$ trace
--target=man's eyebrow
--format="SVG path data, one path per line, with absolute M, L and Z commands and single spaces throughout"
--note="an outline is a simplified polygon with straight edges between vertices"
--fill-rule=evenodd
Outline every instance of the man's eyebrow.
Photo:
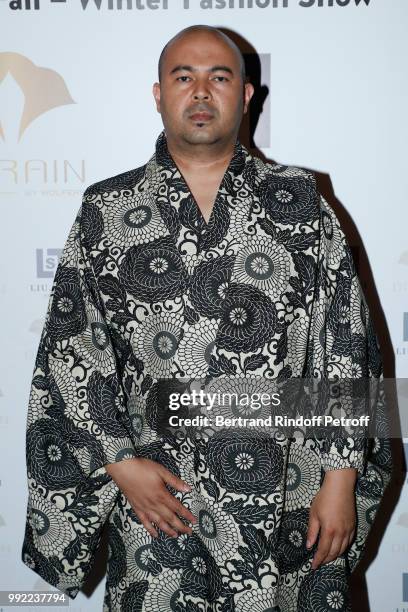
M 216 65 L 208 69 L 209 73 L 210 72 L 222 71 L 227 72 L 233 75 L 233 72 L 231 68 L 225 65 Z M 190 65 L 178 65 L 174 68 L 170 71 L 170 75 L 178 71 L 189 71 L 193 72 L 197 70 Z

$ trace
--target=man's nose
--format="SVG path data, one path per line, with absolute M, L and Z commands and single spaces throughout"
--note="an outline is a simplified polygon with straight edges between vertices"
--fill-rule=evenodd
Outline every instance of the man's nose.
M 195 100 L 202 99 L 208 99 L 212 96 L 208 88 L 206 83 L 204 82 L 199 81 L 194 89 L 193 93 L 193 97 Z

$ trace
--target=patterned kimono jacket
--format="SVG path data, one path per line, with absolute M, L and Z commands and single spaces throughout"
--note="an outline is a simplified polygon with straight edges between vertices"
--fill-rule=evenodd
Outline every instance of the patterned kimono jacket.
M 359 559 L 392 469 L 389 443 L 381 436 L 360 445 L 353 438 L 330 441 L 284 437 L 256 442 L 244 429 L 218 432 L 204 441 L 177 440 L 156 427 L 165 408 L 159 389 L 161 380 L 175 381 L 182 376 L 224 378 L 251 375 L 261 380 L 307 376 L 318 378 L 383 377 L 379 347 L 346 239 L 333 210 L 318 192 L 313 174 L 300 168 L 262 162 L 238 142 L 219 189 L 208 224 L 168 150 L 164 129 L 157 139 L 155 152 L 147 164 L 87 187 L 56 271 L 35 363 L 29 400 L 26 445 L 29 498 L 21 560 L 41 577 L 74 599 L 92 568 L 104 523 L 108 524 L 109 550 L 104 609 L 128 612 L 257 612 L 350 611 L 347 578 Z M 159 529 L 157 539 L 148 533 L 103 465 L 139 455 L 159 462 L 191 485 L 191 492 L 170 491 L 199 518 L 191 533 L 171 537 Z M 308 551 L 305 544 L 310 506 L 327 470 L 354 466 L 358 471 L 356 490 L 357 524 L 355 540 L 343 555 L 313 571 L 310 564 L 317 546 Z

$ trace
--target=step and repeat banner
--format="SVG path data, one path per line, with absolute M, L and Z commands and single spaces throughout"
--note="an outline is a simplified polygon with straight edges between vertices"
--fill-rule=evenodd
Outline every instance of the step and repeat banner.
M 408 285 L 407 198 L 408 190 L 407 121 L 408 95 L 408 2 L 399 0 L 0 0 L 0 151 L 1 261 L 0 290 L 2 315 L 0 393 L 0 590 L 52 589 L 20 561 L 26 506 L 25 434 L 29 387 L 47 304 L 58 259 L 87 185 L 144 164 L 154 152 L 154 143 L 163 126 L 152 95 L 152 85 L 157 79 L 157 63 L 162 47 L 179 30 L 193 24 L 210 24 L 228 31 L 243 51 L 250 77 L 256 89 L 249 115 L 242 124 L 241 142 L 273 161 L 312 169 L 327 200 L 335 206 L 349 238 L 385 352 L 387 377 L 408 378 Z M 403 486 L 388 519 L 379 548 L 366 573 L 368 600 L 365 605 L 372 612 L 401 612 L 408 609 L 408 485 Z M 99 612 L 102 608 L 104 575 L 89 598 L 81 592 L 68 608 L 73 611 Z M 401 387 L 408 398 L 408 385 Z

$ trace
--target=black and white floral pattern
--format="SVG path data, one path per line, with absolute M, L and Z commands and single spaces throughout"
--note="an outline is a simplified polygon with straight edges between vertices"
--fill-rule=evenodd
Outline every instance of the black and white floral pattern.
M 271 437 L 263 432 L 238 429 L 218 431 L 207 439 L 176 438 L 162 426 L 166 416 L 168 391 L 182 389 L 183 377 L 205 377 L 226 382 L 226 389 L 234 388 L 234 378 L 257 377 L 261 391 L 266 380 L 304 376 L 316 378 L 383 377 L 378 343 L 345 237 L 333 211 L 317 190 L 313 174 L 296 167 L 263 163 L 237 141 L 231 161 L 220 186 L 208 224 L 169 152 L 164 130 L 157 139 L 155 153 L 144 166 L 89 186 L 68 237 L 55 276 L 34 367 L 27 418 L 27 462 L 29 495 L 22 559 L 27 566 L 74 599 L 90 571 L 104 524 L 109 525 L 109 554 L 104 610 L 143 612 L 302 612 L 350 612 L 346 575 L 358 562 L 390 474 L 391 456 L 388 441 L 376 439 L 372 448 L 353 440 Z M 191 534 L 172 538 L 160 530 L 157 540 L 149 535 L 103 466 L 138 455 L 157 461 L 192 485 L 190 493 L 173 492 L 199 519 Z M 312 554 L 305 546 L 310 503 L 319 489 L 325 470 L 351 466 L 359 469 L 356 493 L 358 520 L 356 539 L 342 557 L 311 572 Z M 239 406 L 232 406 L 233 415 L 246 415 Z M 384 397 L 379 397 L 379 414 L 385 407 Z

